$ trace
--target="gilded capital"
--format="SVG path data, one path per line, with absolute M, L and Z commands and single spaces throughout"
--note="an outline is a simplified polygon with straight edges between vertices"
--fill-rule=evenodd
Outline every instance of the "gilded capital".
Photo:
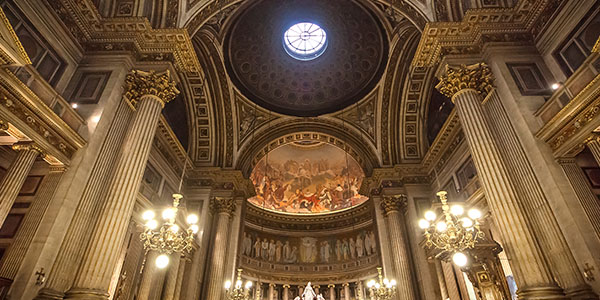
M 399 212 L 403 212 L 407 204 L 407 199 L 406 195 L 402 194 L 398 194 L 400 195 L 384 195 L 381 204 L 381 206 L 383 210 L 386 215 L 392 212 L 398 211 Z
M 215 197 L 211 199 L 210 207 L 211 205 L 211 211 L 216 214 L 221 213 L 226 213 L 230 215 L 232 215 L 236 208 L 235 202 L 233 198 L 225 197 Z
M 39 155 L 44 156 L 44 152 L 41 148 L 36 145 L 32 143 L 23 143 L 21 144 L 14 144 L 12 147 L 13 150 L 18 151 L 30 151 L 37 152 Z
M 466 89 L 472 89 L 478 91 L 484 98 L 490 92 L 492 91 L 494 78 L 490 68 L 484 63 L 480 63 L 467 66 L 462 64 L 460 67 L 451 67 L 446 64 L 446 69 L 445 74 L 441 76 L 439 84 L 436 87 L 442 94 L 454 100 L 453 96 L 460 91 Z
M 167 70 L 161 73 L 157 73 L 154 71 L 147 72 L 138 70 L 135 70 L 126 76 L 124 87 L 124 95 L 134 106 L 143 96 L 150 95 L 155 96 L 159 98 L 163 106 L 173 100 L 180 92 L 176 87 L 175 82 L 170 77 L 170 72 Z
M 5 131 L 9 129 L 9 123 L 4 121 L 0 120 L 0 129 L 1 131 Z

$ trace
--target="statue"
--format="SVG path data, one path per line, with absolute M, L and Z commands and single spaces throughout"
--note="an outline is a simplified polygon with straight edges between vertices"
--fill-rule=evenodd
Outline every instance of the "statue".
M 342 244 L 342 255 L 344 260 L 348 260 L 349 256 L 349 248 L 348 241 L 347 239 L 343 239 Z
M 335 250 L 337 261 L 341 261 L 342 259 L 342 250 L 341 241 L 338 239 L 336 242 Z
M 276 243 L 275 257 L 275 261 L 277 262 L 281 262 L 282 258 L 282 249 L 283 243 L 280 243 L 282 242 L 278 240 Z
M 269 243 L 267 239 L 268 238 L 264 238 L 262 243 L 261 246 L 261 255 L 262 259 L 266 260 L 268 259 L 268 255 Z
M 366 253 L 367 256 L 370 256 L 372 253 L 371 244 L 372 242 L 371 237 L 369 233 L 368 232 L 365 236 L 364 241 Z
M 268 255 L 268 260 L 272 262 L 275 258 L 276 246 L 274 240 L 272 239 L 269 244 Z
M 371 231 L 369 235 L 370 236 L 371 244 L 371 253 L 374 254 L 376 253 L 376 245 L 377 247 L 375 235 L 373 231 Z
M 321 258 L 322 262 L 324 262 L 329 263 L 330 257 L 331 248 L 328 242 L 329 241 L 323 241 L 321 244 Z
M 325 300 L 325 298 L 321 295 L 323 294 L 318 294 L 317 296 L 317 300 Z
M 288 262 L 291 258 L 291 249 L 289 241 L 286 241 L 283 247 L 283 257 L 285 262 Z
M 312 287 L 310 282 L 308 282 L 307 286 L 306 286 L 302 295 L 302 299 L 305 300 L 315 300 L 317 296 Z
M 357 236 L 356 243 L 356 250 L 359 258 L 363 257 L 365 249 L 364 245 L 363 240 L 360 234 Z M 365 239 L 367 238 L 366 236 Z
M 254 244 L 254 257 L 256 258 L 260 258 L 261 254 L 261 245 L 260 238 L 257 238 Z
M 310 263 L 315 262 L 317 254 L 317 249 L 316 242 L 317 244 L 317 239 L 310 237 L 306 237 L 301 239 L 301 246 L 300 253 L 301 261 L 303 262 Z
M 243 246 L 243 251 L 246 256 L 251 257 L 252 251 L 252 240 L 250 235 L 246 233 L 244 233 Z
M 357 245 L 353 238 L 351 238 L 350 237 L 349 242 L 350 257 L 355 260 L 356 256 L 357 250 Z M 358 238 L 359 238 L 358 236 L 357 240 L 358 242 Z

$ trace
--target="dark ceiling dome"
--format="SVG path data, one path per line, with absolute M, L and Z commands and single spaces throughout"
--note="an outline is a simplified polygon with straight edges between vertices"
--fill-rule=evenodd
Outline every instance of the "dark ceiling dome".
M 379 80 L 387 62 L 387 38 L 377 18 L 366 8 L 353 0 L 261 0 L 240 13 L 228 33 L 225 44 L 226 63 L 230 77 L 240 91 L 249 99 L 266 108 L 279 113 L 298 116 L 316 116 L 337 111 L 354 103 L 369 93 Z M 328 41 L 327 48 L 322 55 L 312 60 L 304 61 L 293 58 L 284 50 L 283 33 L 293 25 L 301 22 L 309 22 L 317 24 L 326 31 Z

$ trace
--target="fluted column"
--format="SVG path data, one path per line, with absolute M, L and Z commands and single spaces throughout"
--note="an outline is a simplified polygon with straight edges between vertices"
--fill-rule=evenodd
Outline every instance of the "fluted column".
M 159 253 L 155 251 L 149 251 L 146 255 L 144 263 L 141 277 L 140 282 L 138 287 L 137 298 L 140 299 L 147 299 L 150 297 L 150 293 L 153 285 L 153 280 L 157 273 L 158 268 L 156 267 L 155 262 L 156 258 L 159 256 Z
M 23 253 L 26 253 L 34 237 L 36 231 L 47 208 L 55 193 L 61 178 L 65 170 L 65 166 L 51 166 L 49 173 L 45 176 L 35 197 L 17 232 L 13 242 L 3 257 L 0 263 L 0 277 L 12 280 L 14 279 L 24 259 Z
M 126 98 L 136 105 L 136 113 L 128 132 L 119 158 L 109 185 L 106 200 L 98 216 L 98 220 L 82 261 L 73 286 L 64 298 L 71 299 L 108 299 L 108 292 L 113 274 L 118 261 L 120 250 L 124 245 L 128 223 L 131 218 L 136 196 L 148 158 L 162 108 L 179 93 L 167 72 L 159 74 L 135 71 L 127 76 L 126 83 Z
M 329 289 L 329 291 L 330 297 L 329 295 L 330 300 L 336 300 L 335 297 L 335 285 L 331 284 L 328 285 Z
M 591 189 L 589 182 L 585 174 L 581 168 L 576 162 L 574 158 L 560 158 L 558 161 L 570 183 L 585 212 L 587 217 L 592 225 L 596 233 L 600 238 L 600 206 L 598 203 L 598 199 Z
M 489 68 L 481 63 L 467 67 L 463 66 L 459 68 L 447 68 L 446 73 L 441 79 L 438 88 L 442 93 L 450 97 L 455 104 L 480 179 L 496 224 L 501 234 L 501 238 L 514 272 L 519 290 L 519 299 L 558 299 L 564 297 L 564 293 L 554 280 L 526 216 L 522 208 L 513 183 L 510 179 L 506 168 L 501 159 L 500 152 L 494 140 L 494 135 L 486 119 L 482 104 L 483 96 L 487 95 L 493 88 L 492 83 L 493 79 Z
M 175 290 L 173 294 L 173 298 L 171 299 L 179 300 L 181 295 L 182 285 L 184 280 L 184 276 L 186 267 L 186 260 L 183 256 L 180 260 L 176 279 L 176 286 Z
M 404 214 L 407 199 L 405 195 L 399 195 L 389 196 L 387 195 L 382 198 L 381 206 L 387 220 L 387 227 L 389 235 L 391 251 L 393 260 L 394 272 L 398 286 L 398 295 L 407 300 L 414 300 L 416 296 L 414 288 L 415 284 L 413 276 L 409 251 L 408 246 L 408 240 L 405 234 L 405 219 Z
M 170 259 L 172 263 L 170 265 L 168 271 L 166 275 L 166 281 L 163 293 L 163 300 L 172 300 L 177 298 L 174 298 L 175 292 L 178 282 L 178 276 L 180 264 L 180 253 L 173 253 Z
M 346 300 L 350 300 L 350 292 L 349 283 L 343 283 L 342 285 L 344 289 L 344 299 Z
M 283 295 L 282 300 L 289 300 L 289 290 L 290 286 L 288 284 L 284 284 L 283 287 Z
M 436 270 L 436 273 L 440 289 L 441 299 L 441 300 L 445 300 L 449 298 L 448 292 L 441 263 L 439 260 L 435 259 L 434 262 Z
M 274 298 L 274 292 L 275 284 L 273 283 L 269 283 L 268 295 L 268 299 L 271 300 L 275 299 Z
M 11 147 L 18 153 L 15 159 L 11 164 L 6 173 L 0 182 L 0 226 L 3 224 L 19 193 L 36 159 L 41 152 L 39 148 L 32 144 L 18 144 Z
M 235 204 L 232 198 L 215 197 L 211 201 L 211 211 L 215 214 L 217 219 L 216 222 L 215 235 L 212 242 L 212 253 L 209 262 L 209 268 L 206 299 L 221 299 L 224 291 L 223 285 L 225 280 L 224 276 L 225 272 L 225 261 L 227 250 L 227 243 L 229 239 L 229 232 L 232 214 L 235 210 Z

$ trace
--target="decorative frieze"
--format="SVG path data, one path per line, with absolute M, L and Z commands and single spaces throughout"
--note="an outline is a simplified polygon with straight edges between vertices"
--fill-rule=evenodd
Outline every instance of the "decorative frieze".
M 175 83 L 171 78 L 170 73 L 167 69 L 165 72 L 157 73 L 154 71 L 147 72 L 138 70 L 135 70 L 126 76 L 124 87 L 125 91 L 124 96 L 134 105 L 140 101 L 141 97 L 150 95 L 158 97 L 160 99 L 163 106 L 173 100 L 180 92 L 176 87 Z
M 484 99 L 493 88 L 493 84 L 494 78 L 490 68 L 485 63 L 478 63 L 480 64 L 467 65 L 462 65 L 459 67 L 451 67 L 446 65 L 446 73 L 440 78 L 440 82 L 436 87 L 440 92 L 454 101 L 454 95 L 458 93 L 460 90 L 471 89 L 476 90 Z

